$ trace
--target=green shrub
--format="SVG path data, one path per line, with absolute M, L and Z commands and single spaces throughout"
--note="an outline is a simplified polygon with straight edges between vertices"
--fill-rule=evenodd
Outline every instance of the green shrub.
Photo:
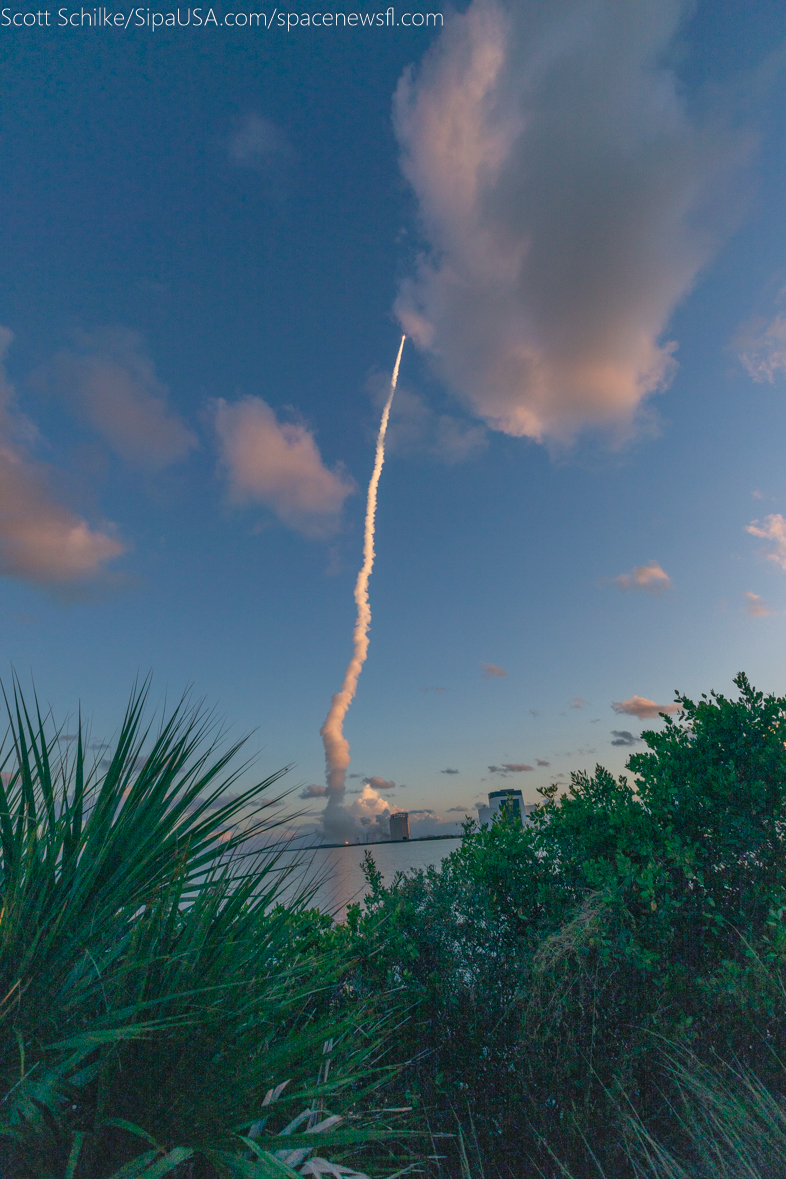
M 484 830 L 468 823 L 461 847 L 434 870 L 400 876 L 386 889 L 371 871 L 366 911 L 352 911 L 344 935 L 358 963 L 353 978 L 360 995 L 396 988 L 413 1012 L 400 1052 L 419 1061 L 409 1075 L 410 1091 L 430 1109 L 471 1118 L 484 1155 L 500 1173 L 520 1176 L 526 1158 L 546 1174 L 598 1175 L 598 1166 L 617 1179 L 635 1173 L 625 1145 L 623 1109 L 631 1104 L 649 1134 L 678 1135 L 662 1053 L 663 1043 L 692 1051 L 700 1062 L 722 1058 L 754 1072 L 777 1100 L 784 1089 L 783 1061 L 786 1038 L 783 978 L 786 900 L 786 699 L 756 693 L 741 674 L 735 701 L 715 694 L 696 703 L 680 696 L 681 717 L 643 735 L 649 751 L 629 758 L 630 778 L 615 778 L 599 765 L 593 775 L 574 773 L 568 793 L 558 798 L 556 785 L 543 791 L 544 801 L 524 829 L 502 819 Z

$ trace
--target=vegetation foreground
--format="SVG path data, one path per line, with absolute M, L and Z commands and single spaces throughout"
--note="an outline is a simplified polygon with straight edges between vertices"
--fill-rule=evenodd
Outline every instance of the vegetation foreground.
M 90 762 L 82 726 L 67 740 L 16 691 L 7 702 L 9 721 L 0 786 L 0 1176 L 4 1179 L 119 1179 L 173 1175 L 191 1179 L 424 1174 L 450 1179 L 597 1179 L 775 1179 L 786 1174 L 786 700 L 760 695 L 739 675 L 739 698 L 680 699 L 682 714 L 644 737 L 649 750 L 628 759 L 629 777 L 577 774 L 562 798 L 552 786 L 524 829 L 502 820 L 481 831 L 468 822 L 461 847 L 436 869 L 397 877 L 387 888 L 368 858 L 369 894 L 341 926 L 309 906 L 309 893 L 281 904 L 284 860 L 263 848 L 280 815 L 279 773 L 237 794 L 237 746 L 220 752 L 208 719 L 182 705 L 154 729 L 144 721 L 145 692 L 135 692 L 111 754 Z

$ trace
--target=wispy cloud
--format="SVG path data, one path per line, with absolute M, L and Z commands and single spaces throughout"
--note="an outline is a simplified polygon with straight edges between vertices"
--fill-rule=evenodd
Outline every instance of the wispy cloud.
M 660 713 L 673 714 L 680 710 L 680 705 L 675 703 L 669 704 L 658 704 L 651 700 L 634 694 L 631 698 L 618 702 L 612 702 L 612 710 L 619 714 L 635 716 L 641 719 L 657 717 Z
M 586 702 L 583 698 L 579 697 L 575 697 L 571 699 L 570 708 L 576 710 L 582 710 L 585 706 Z
M 762 319 L 754 320 L 744 329 L 735 342 L 740 361 L 755 382 L 773 384 L 777 375 L 786 373 L 786 317 L 778 315 L 770 323 Z
M 37 373 L 35 379 L 63 398 L 67 405 L 89 423 L 118 455 L 129 462 L 151 469 L 160 469 L 184 459 L 198 445 L 196 436 L 169 404 L 169 389 L 160 380 L 137 332 L 126 329 L 112 328 L 78 334 L 73 348 L 59 352 L 52 361 Z
M 470 812 L 472 808 L 465 807 L 461 806 L 455 806 L 448 808 L 447 813 L 461 813 L 465 814 Z
M 536 765 L 540 767 L 547 767 L 551 764 L 549 761 L 538 758 L 536 761 Z
M 763 617 L 773 615 L 775 612 L 765 601 L 760 595 L 748 591 L 742 594 L 744 601 L 743 609 L 750 617 Z
M 233 404 L 220 400 L 216 402 L 215 423 L 220 443 L 222 464 L 228 478 L 230 497 L 236 504 L 259 502 L 272 510 L 282 523 L 309 537 L 320 538 L 334 534 L 338 529 L 344 500 L 356 489 L 354 483 L 340 466 L 331 471 L 323 463 L 313 435 L 302 423 L 280 423 L 271 407 L 259 397 L 249 396 Z
M 615 584 L 622 590 L 643 590 L 656 595 L 670 588 L 672 584 L 670 577 L 656 561 L 648 564 L 635 567 L 631 572 L 622 574 L 610 579 Z
M 14 391 L 6 376 L 4 361 L 13 336 L 7 328 L 0 328 L 0 573 L 46 587 L 72 587 L 104 577 L 107 563 L 123 553 L 125 547 L 110 529 L 103 531 L 95 529 L 61 502 L 52 489 L 50 471 L 30 457 L 24 441 L 36 433 L 17 410 Z
M 786 570 L 786 521 L 780 513 L 768 515 L 762 522 L 757 520 L 746 526 L 746 532 L 766 540 L 774 546 L 773 550 L 766 554 L 767 558 Z
M 488 766 L 489 773 L 498 774 L 504 775 L 532 771 L 533 767 L 531 765 L 520 763 L 504 763 L 499 766 L 493 765 Z
M 630 731 L 624 730 L 612 730 L 612 738 L 611 745 L 616 746 L 630 746 L 641 742 L 642 739 L 633 735 Z
M 555 0 L 538 6 L 510 0 L 473 0 L 462 13 L 453 15 L 419 70 L 407 69 L 396 94 L 395 121 L 404 172 L 418 199 L 422 228 L 429 245 L 398 294 L 397 311 L 407 333 L 432 356 L 440 375 L 490 427 L 512 435 L 568 442 L 585 427 L 608 427 L 625 435 L 644 400 L 671 380 L 675 344 L 661 341 L 672 312 L 733 222 L 733 201 L 718 200 L 726 176 L 747 157 L 748 142 L 721 130 L 716 116 L 703 127 L 688 109 L 676 73 L 668 63 L 685 9 L 678 0 L 624 5 L 583 0 Z
M 440 772 L 444 774 L 453 775 L 459 774 L 460 771 L 457 769 L 450 768 L 446 768 L 440 771 Z
M 295 153 L 287 137 L 281 128 L 270 119 L 255 112 L 248 112 L 231 133 L 228 145 L 228 153 L 230 161 L 237 166 L 252 169 L 259 172 L 266 172 L 289 165 L 294 161 Z
M 482 678 L 486 679 L 503 678 L 507 676 L 507 671 L 501 667 L 490 663 L 482 663 Z

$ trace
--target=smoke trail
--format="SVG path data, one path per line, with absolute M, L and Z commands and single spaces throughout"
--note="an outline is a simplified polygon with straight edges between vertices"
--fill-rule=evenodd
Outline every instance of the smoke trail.
M 383 410 L 376 445 L 375 462 L 368 489 L 364 533 L 363 561 L 357 577 L 354 593 L 357 611 L 353 637 L 353 655 L 346 670 L 341 690 L 332 697 L 331 706 L 321 730 L 326 760 L 327 784 L 327 812 L 340 806 L 344 797 L 346 773 L 350 761 L 349 744 L 343 733 L 343 723 L 349 706 L 355 695 L 359 676 L 368 651 L 371 616 L 368 594 L 368 584 L 374 561 L 374 535 L 378 485 L 384 460 L 384 445 L 390 410 L 396 387 L 403 348 L 406 336 L 402 336 L 391 380 L 390 391 Z

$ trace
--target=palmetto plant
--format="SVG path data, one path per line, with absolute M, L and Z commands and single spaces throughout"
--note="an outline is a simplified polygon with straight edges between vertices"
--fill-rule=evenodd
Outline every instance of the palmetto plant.
M 74 740 L 66 742 L 36 704 L 29 710 L 16 683 L 5 701 L 9 724 L 3 752 L 0 815 L 0 1174 L 27 1179 L 91 1179 L 172 1174 L 199 1176 L 352 1173 L 351 1166 L 312 1158 L 316 1132 L 340 1161 L 387 1134 L 388 1123 L 360 1118 L 357 1104 L 372 1085 L 385 1032 L 368 1007 L 337 1004 L 335 983 L 340 972 L 304 893 L 285 904 L 277 903 L 287 870 L 281 854 L 260 848 L 260 840 L 279 822 L 281 794 L 270 793 L 283 771 L 239 791 L 238 743 L 221 751 L 212 718 L 183 701 L 154 728 L 144 720 L 147 686 L 134 690 L 111 755 L 89 762 L 81 719 Z M 332 1068 L 313 1065 L 330 1039 Z M 260 1112 L 276 1098 L 279 1121 Z M 272 1142 L 283 1129 L 288 1150 Z

